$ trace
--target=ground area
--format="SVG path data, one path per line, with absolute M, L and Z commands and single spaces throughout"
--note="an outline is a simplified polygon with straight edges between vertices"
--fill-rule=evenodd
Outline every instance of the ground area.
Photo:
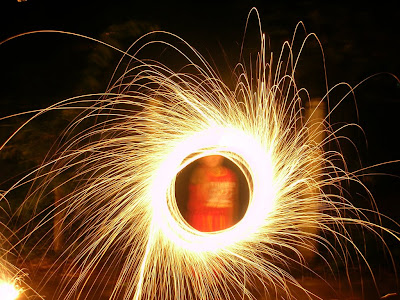
M 360 270 L 349 270 L 349 275 L 344 272 L 334 274 L 326 272 L 319 272 L 320 276 L 299 274 L 294 275 L 303 288 L 311 292 L 311 299 L 301 289 L 289 286 L 291 293 L 299 300 L 312 299 L 335 300 L 376 300 L 380 299 L 391 300 L 400 300 L 400 290 L 394 272 L 383 270 L 379 270 L 375 272 L 375 282 L 371 277 L 366 274 L 360 274 Z M 75 282 L 76 278 L 71 274 L 60 272 L 51 274 L 52 270 L 51 265 L 55 263 L 51 261 L 33 261 L 25 263 L 25 270 L 29 274 L 35 275 L 26 282 L 38 290 L 38 294 L 28 291 L 17 300 L 34 300 L 38 299 L 55 300 L 63 300 L 66 296 L 60 296 L 59 288 L 63 278 L 71 279 L 71 282 Z M 105 283 L 97 284 L 87 284 L 95 287 L 90 291 L 84 291 L 85 296 L 76 294 L 71 297 L 71 300 L 81 299 L 90 300 L 103 300 L 110 299 L 115 281 L 115 279 L 111 278 Z M 285 293 L 266 291 L 264 287 L 265 283 L 258 282 L 253 290 L 258 300 L 288 299 Z M 40 283 L 44 278 L 48 282 L 43 287 L 39 289 Z M 239 299 L 244 300 L 243 295 L 237 295 L 234 299 Z

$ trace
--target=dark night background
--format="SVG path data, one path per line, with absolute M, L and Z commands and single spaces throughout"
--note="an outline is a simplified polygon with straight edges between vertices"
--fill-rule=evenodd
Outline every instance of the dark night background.
M 247 16 L 252 6 L 259 10 L 263 30 L 270 39 L 271 48 L 277 58 L 282 42 L 291 40 L 297 22 L 303 21 L 308 32 L 315 32 L 322 44 L 325 54 L 329 87 L 341 82 L 346 82 L 353 86 L 374 74 L 386 73 L 365 81 L 355 92 L 359 117 L 357 117 L 354 101 L 349 97 L 333 115 L 333 122 L 358 123 L 364 129 L 365 137 L 360 130 L 353 129 L 343 132 L 350 136 L 357 146 L 364 167 L 400 159 L 397 146 L 399 137 L 400 85 L 389 73 L 400 76 L 400 47 L 398 22 L 400 15 L 396 2 L 388 1 L 354 4 L 350 1 L 323 4 L 319 1 L 298 1 L 294 3 L 279 1 L 209 1 L 190 2 L 144 1 L 109 1 L 105 3 L 94 1 L 69 1 L 29 0 L 25 2 L 14 0 L 2 0 L 0 6 L 0 41 L 24 32 L 46 29 L 62 30 L 99 38 L 112 29 L 112 25 L 124 24 L 129 21 L 138 22 L 177 34 L 194 47 L 218 68 L 223 78 L 228 78 L 232 68 L 238 61 Z M 0 45 L 0 117 L 14 113 L 47 106 L 61 100 L 86 92 L 83 77 L 88 66 L 89 58 L 97 44 L 80 38 L 57 34 L 38 34 L 25 36 Z M 400 208 L 397 188 L 400 184 L 400 163 L 396 163 L 371 169 L 371 173 L 383 173 L 392 175 L 366 176 L 364 181 L 374 194 L 380 211 L 396 220 L 400 220 Z M 303 63 L 299 67 L 299 83 L 309 88 L 312 97 L 322 96 L 320 71 L 322 60 L 320 53 L 314 49 L 305 50 Z M 250 52 L 255 52 L 258 46 L 256 19 L 253 13 L 244 46 Z M 359 169 L 355 152 L 348 142 L 343 147 L 350 168 Z M 9 171 L 0 165 L 2 180 Z M 7 126 L 2 125 L 2 139 L 7 133 Z M 345 90 L 339 88 L 333 95 L 342 95 Z M 393 246 L 396 254 L 399 247 Z M 138 35 L 129 42 L 134 42 Z

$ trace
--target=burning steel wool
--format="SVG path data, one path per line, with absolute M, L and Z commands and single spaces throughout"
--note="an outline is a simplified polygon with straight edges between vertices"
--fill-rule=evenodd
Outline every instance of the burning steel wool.
M 17 299 L 20 294 L 20 292 L 15 286 L 13 283 L 4 282 L 0 282 L 0 294 L 4 300 L 13 300 Z
M 8 300 L 16 300 L 20 296 L 23 291 L 20 285 L 22 277 L 14 276 L 12 274 L 17 272 L 11 272 L 11 270 L 15 270 L 15 267 L 11 266 L 7 261 L 0 260 L 0 291 L 1 299 Z
M 181 46 L 159 42 L 177 51 L 188 64 L 178 72 L 156 61 L 138 59 L 150 43 L 143 42 L 148 35 L 139 40 L 124 55 L 111 87 L 103 95 L 87 95 L 66 100 L 37 113 L 28 122 L 51 110 L 81 111 L 58 140 L 56 154 L 16 184 L 11 190 L 27 183 L 34 183 L 28 198 L 39 199 L 48 193 L 67 186 L 73 186 L 47 214 L 56 216 L 50 220 L 42 214 L 34 217 L 40 226 L 57 218 L 63 232 L 69 232 L 69 246 L 61 256 L 73 260 L 59 294 L 62 299 L 85 299 L 85 292 L 95 291 L 94 280 L 107 284 L 107 276 L 116 278 L 110 299 L 251 299 L 256 299 L 253 287 L 260 282 L 271 298 L 293 299 L 291 286 L 314 298 L 293 276 L 290 266 L 295 265 L 307 269 L 309 257 L 318 256 L 329 266 L 336 257 L 341 257 L 346 265 L 349 252 L 355 252 L 363 262 L 362 251 L 357 248 L 347 227 L 354 225 L 373 232 L 387 232 L 398 239 L 398 234 L 372 222 L 344 196 L 342 182 L 351 182 L 364 186 L 356 175 L 345 170 L 345 159 L 339 151 L 323 149 L 341 133 L 329 125 L 328 101 L 330 90 L 321 100 L 310 99 L 308 92 L 296 84 L 294 75 L 301 52 L 295 55 L 290 43 L 285 43 L 276 63 L 266 48 L 265 36 L 261 35 L 261 45 L 253 70 L 244 63 L 237 66 L 237 82 L 234 90 L 228 87 L 200 54 L 177 36 L 159 32 L 175 39 Z M 222 157 L 241 172 L 249 196 L 243 214 L 234 225 L 208 232 L 200 231 L 190 224 L 179 204 L 177 178 L 189 167 L 203 158 L 216 155 Z M 304 43 L 315 36 L 309 34 Z M 324 257 L 319 251 L 323 247 Z

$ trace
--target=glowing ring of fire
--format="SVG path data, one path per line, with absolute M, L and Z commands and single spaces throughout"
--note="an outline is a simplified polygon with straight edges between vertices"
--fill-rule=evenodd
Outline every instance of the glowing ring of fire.
M 165 158 L 159 168 L 150 187 L 154 226 L 164 233 L 165 237 L 180 247 L 196 252 L 213 251 L 226 247 L 251 236 L 259 230 L 269 214 L 274 208 L 276 198 L 273 183 L 273 171 L 270 155 L 260 143 L 250 135 L 237 129 L 217 126 L 195 134 L 181 141 Z M 253 187 L 249 201 L 249 205 L 245 215 L 239 223 L 232 227 L 222 231 L 209 233 L 201 232 L 190 227 L 185 222 L 179 215 L 174 196 L 174 184 L 176 176 L 185 166 L 199 158 L 211 154 L 220 154 L 232 160 L 238 167 L 247 166 Z M 190 160 L 184 161 L 189 155 L 194 155 Z

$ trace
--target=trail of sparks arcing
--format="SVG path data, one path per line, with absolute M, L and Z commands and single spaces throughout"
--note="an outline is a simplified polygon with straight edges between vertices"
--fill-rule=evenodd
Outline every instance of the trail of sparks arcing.
M 331 129 L 327 116 L 317 117 L 327 98 L 320 99 L 307 118 L 303 114 L 304 103 L 311 103 L 306 91 L 296 86 L 294 77 L 297 61 L 289 44 L 285 44 L 275 70 L 272 58 L 268 60 L 263 36 L 255 73 L 249 74 L 241 64 L 236 89 L 230 90 L 217 76 L 203 58 L 192 49 L 196 63 L 173 46 L 189 64 L 178 73 L 155 61 L 142 61 L 126 53 L 129 63 L 121 76 L 100 99 L 92 100 L 93 96 L 83 96 L 57 104 L 49 109 L 84 109 L 62 136 L 57 156 L 46 162 L 38 169 L 33 180 L 41 184 L 32 190 L 32 195 L 44 195 L 47 188 L 53 191 L 72 183 L 75 187 L 60 202 L 57 212 L 65 229 L 79 227 L 70 234 L 69 246 L 64 254 L 74 258 L 70 272 L 75 272 L 75 279 L 66 279 L 61 295 L 65 299 L 84 297 L 84 288 L 94 293 L 96 288 L 88 282 L 90 278 L 105 283 L 108 277 L 116 275 L 117 280 L 109 299 L 232 299 L 238 295 L 254 299 L 252 288 L 259 281 L 272 293 L 279 293 L 282 297 L 291 298 L 290 285 L 303 289 L 286 267 L 293 263 L 304 264 L 303 258 L 312 253 L 319 255 L 316 247 L 324 248 L 330 257 L 321 257 L 327 261 L 339 255 L 346 261 L 349 246 L 362 257 L 345 227 L 350 223 L 373 230 L 382 228 L 369 222 L 341 193 L 329 193 L 326 189 L 342 191 L 341 181 L 361 182 L 335 162 L 344 160 L 341 154 L 335 151 L 324 152 L 324 146 L 334 140 L 338 132 Z M 206 233 L 195 230 L 182 217 L 175 198 L 175 183 L 177 175 L 193 161 L 211 154 L 223 155 L 244 172 L 250 191 L 249 205 L 244 217 L 235 226 L 219 232 Z M 331 234 L 340 246 L 333 246 L 325 236 Z M 62 182 L 51 186 L 60 177 Z M 93 119 L 94 125 L 86 126 Z

